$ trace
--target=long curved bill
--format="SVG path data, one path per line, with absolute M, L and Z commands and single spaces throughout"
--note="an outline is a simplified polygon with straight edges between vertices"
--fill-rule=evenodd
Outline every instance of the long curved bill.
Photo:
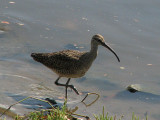
M 120 60 L 118 56 L 115 52 L 107 43 L 103 43 L 102 45 L 111 51 L 116 57 L 118 61 L 119 63 L 120 61 Z

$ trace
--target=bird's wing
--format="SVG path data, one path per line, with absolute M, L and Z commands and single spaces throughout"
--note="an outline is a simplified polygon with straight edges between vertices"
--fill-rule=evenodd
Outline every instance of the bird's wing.
M 80 63 L 79 58 L 80 60 L 80 57 L 85 53 L 83 52 L 82 52 L 74 50 L 66 50 L 58 52 L 50 53 L 46 56 L 48 57 L 44 63 L 43 64 L 52 69 L 60 70 L 64 69 L 68 69 L 68 70 L 79 65 Z

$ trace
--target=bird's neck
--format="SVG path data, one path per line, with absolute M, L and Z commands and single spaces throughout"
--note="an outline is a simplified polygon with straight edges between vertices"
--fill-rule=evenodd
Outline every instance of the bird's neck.
M 91 49 L 89 53 L 90 53 L 90 55 L 96 58 L 98 51 L 98 45 L 91 43 Z

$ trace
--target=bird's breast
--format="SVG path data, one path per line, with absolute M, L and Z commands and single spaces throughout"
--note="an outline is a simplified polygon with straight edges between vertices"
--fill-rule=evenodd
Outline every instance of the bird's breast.
M 73 78 L 78 78 L 84 76 L 85 74 L 89 69 L 92 63 L 85 63 L 87 62 L 84 63 L 79 61 L 78 63 L 76 62 L 75 64 L 74 62 L 69 64 L 68 66 L 64 67 L 63 67 L 60 69 L 56 69 L 52 68 L 53 71 L 57 74 L 62 77 Z

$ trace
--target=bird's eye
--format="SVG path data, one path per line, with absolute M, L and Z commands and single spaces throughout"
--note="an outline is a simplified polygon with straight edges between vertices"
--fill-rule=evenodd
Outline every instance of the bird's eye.
M 100 39 L 98 38 L 93 38 L 97 41 L 100 41 Z
M 96 40 L 99 42 L 103 41 L 102 40 L 98 38 Z

